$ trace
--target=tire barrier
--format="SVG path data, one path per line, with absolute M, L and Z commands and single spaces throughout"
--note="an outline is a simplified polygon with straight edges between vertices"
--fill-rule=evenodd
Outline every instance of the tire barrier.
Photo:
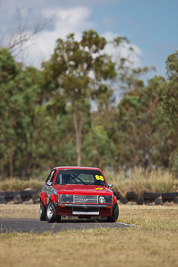
M 137 205 L 142 205 L 146 202 L 144 202 L 144 198 L 138 198 L 137 201 Z
M 178 192 L 159 193 L 149 192 L 143 192 L 142 196 L 137 197 L 139 196 L 135 193 L 135 192 L 131 191 L 127 192 L 126 196 L 119 197 L 120 203 L 125 204 L 129 203 L 130 202 L 136 202 L 136 204 L 140 205 L 153 203 L 156 205 L 162 205 L 165 203 L 170 202 L 176 204 L 178 204 Z
M 153 201 L 157 198 L 161 197 L 161 194 L 159 193 L 148 192 L 144 192 L 143 196 L 144 200 L 149 202 L 150 200 L 150 202 Z
M 120 203 L 125 204 L 129 203 L 128 202 L 128 199 L 123 197 L 121 198 L 120 199 Z
M 4 192 L 0 192 L 0 204 L 6 204 L 7 202 L 4 197 Z
M 154 202 L 155 202 L 155 205 L 163 205 L 163 202 L 161 197 L 157 197 L 159 198 L 156 198 Z
M 131 191 L 129 191 L 128 193 L 127 191 L 126 197 L 128 201 L 136 201 L 138 198 L 137 194 L 135 192 Z
M 133 191 L 128 191 L 126 195 L 122 195 L 118 190 L 113 190 L 115 195 L 121 204 L 125 204 L 133 202 L 136 204 L 141 205 L 146 204 L 153 203 L 156 205 L 162 205 L 165 203 L 170 202 L 176 204 L 178 204 L 178 192 L 157 193 L 151 192 L 147 192 L 141 193 L 143 194 L 139 196 Z M 31 190 L 30 188 L 30 190 L 18 191 L 0 191 L 0 204 L 4 204 L 11 203 L 18 204 L 22 203 L 29 204 L 35 204 L 40 203 L 40 197 L 39 195 L 40 191 L 35 189 Z
M 178 197 L 176 197 L 173 199 L 173 203 L 178 204 Z
M 26 202 L 33 203 L 35 204 L 40 202 L 39 190 L 33 189 L 35 190 L 14 191 L 0 191 L 0 204 L 6 204 L 10 202 L 11 203 L 18 204 Z
M 163 202 L 172 202 L 174 198 L 177 198 L 178 196 L 178 192 L 169 192 L 167 193 L 162 193 L 162 196 Z

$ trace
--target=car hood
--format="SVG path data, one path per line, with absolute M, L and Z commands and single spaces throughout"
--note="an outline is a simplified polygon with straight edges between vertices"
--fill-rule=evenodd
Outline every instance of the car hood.
M 112 190 L 111 190 L 105 186 L 89 185 L 58 185 L 54 187 L 58 192 L 58 194 L 69 194 L 90 195 L 113 195 L 113 194 Z

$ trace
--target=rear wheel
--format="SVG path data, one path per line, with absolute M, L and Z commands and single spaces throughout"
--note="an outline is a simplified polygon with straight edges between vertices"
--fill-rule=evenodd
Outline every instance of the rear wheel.
M 46 221 L 46 212 L 43 204 L 41 200 L 40 201 L 40 221 Z
M 119 209 L 117 201 L 113 208 L 112 215 L 112 216 L 107 218 L 107 222 L 116 222 L 119 216 Z
M 61 216 L 57 215 L 56 212 L 56 208 L 55 208 L 53 203 L 51 202 L 50 201 L 47 207 L 46 216 L 47 221 L 51 223 L 51 222 L 55 222 L 55 221 L 59 222 L 61 220 Z

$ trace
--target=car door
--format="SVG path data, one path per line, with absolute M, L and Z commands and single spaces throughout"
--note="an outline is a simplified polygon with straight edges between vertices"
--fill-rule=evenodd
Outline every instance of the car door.
M 51 192 L 52 190 L 52 184 L 56 171 L 56 169 L 53 169 L 48 176 L 46 180 L 45 184 L 42 189 L 41 192 L 41 198 L 44 205 L 46 206 L 49 201 Z

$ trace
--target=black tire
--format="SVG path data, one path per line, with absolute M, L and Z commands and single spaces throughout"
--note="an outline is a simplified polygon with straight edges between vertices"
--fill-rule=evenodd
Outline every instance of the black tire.
M 161 196 L 160 198 L 156 198 L 155 201 L 155 205 L 163 205 L 163 202 Z
M 146 202 L 148 200 L 153 201 L 157 198 L 161 197 L 161 193 L 146 192 L 144 192 L 144 196 L 143 197 Z
M 117 201 L 113 208 L 112 215 L 112 216 L 107 218 L 107 222 L 116 222 L 119 216 L 119 209 Z
M 168 192 L 166 193 L 162 193 L 162 196 L 163 202 L 169 201 L 167 202 L 172 202 L 174 198 L 178 197 L 178 192 Z
M 46 214 L 46 218 L 48 222 L 52 223 L 53 222 L 57 222 L 55 221 L 59 222 L 61 220 L 61 216 L 57 215 L 56 212 L 56 208 L 54 206 L 53 202 L 49 202 L 48 206 L 47 207 Z
M 173 199 L 173 203 L 178 204 L 178 197 L 176 197 Z
M 41 200 L 40 202 L 40 221 L 46 221 L 46 212 L 43 204 Z
M 139 205 L 143 205 L 144 203 L 144 198 L 138 198 L 137 201 L 138 206 Z
M 136 201 L 138 198 L 137 194 L 135 192 L 131 191 L 129 191 L 128 193 L 127 191 L 126 197 L 128 201 Z
M 125 204 L 129 203 L 128 202 L 128 199 L 124 197 L 120 198 L 120 203 Z

